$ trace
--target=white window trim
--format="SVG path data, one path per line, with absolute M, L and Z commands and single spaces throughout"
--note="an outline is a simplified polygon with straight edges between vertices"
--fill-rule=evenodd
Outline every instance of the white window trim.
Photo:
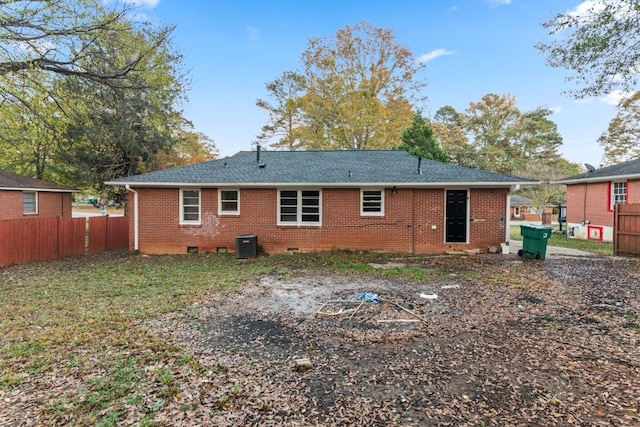
M 186 188 L 180 189 L 179 200 L 179 225 L 201 225 L 201 220 L 202 216 L 201 212 L 202 208 L 202 192 L 200 188 Z M 184 191 L 198 191 L 198 221 L 188 220 L 184 220 L 184 210 L 183 199 L 184 199 L 183 195 Z
M 322 190 L 317 188 L 282 188 L 277 190 L 277 226 L 293 226 L 295 227 L 306 226 L 318 227 L 322 225 Z M 302 191 L 317 191 L 319 196 L 318 206 L 319 210 L 318 214 L 319 218 L 319 222 L 302 222 Z M 297 222 L 281 221 L 281 191 L 297 191 L 297 197 L 298 201 L 297 210 Z
M 385 214 L 385 193 L 384 189 L 378 188 L 362 188 L 360 192 L 360 215 L 370 217 L 383 217 Z M 380 205 L 380 212 L 365 212 L 363 208 L 364 208 L 364 191 L 376 191 L 380 192 L 381 196 Z
M 240 190 L 237 188 L 218 188 L 218 215 L 222 216 L 225 215 L 240 215 Z M 237 210 L 233 211 L 222 211 L 222 191 L 235 191 L 237 194 Z
M 39 211 L 38 201 L 39 197 L 39 196 L 37 191 L 23 191 L 23 198 L 22 205 L 23 215 L 37 215 Z M 25 212 L 24 209 L 24 195 L 27 194 L 33 194 L 34 196 L 34 207 L 35 211 L 33 212 Z
M 626 200 L 628 193 L 628 185 L 627 181 L 611 181 L 610 184 L 610 210 L 614 211 L 615 203 L 615 194 L 614 192 L 615 188 L 615 184 L 625 184 L 625 200 L 624 204 L 626 204 L 627 200 Z
M 519 206 L 515 206 L 514 209 L 514 218 L 520 218 L 521 216 L 521 207 Z

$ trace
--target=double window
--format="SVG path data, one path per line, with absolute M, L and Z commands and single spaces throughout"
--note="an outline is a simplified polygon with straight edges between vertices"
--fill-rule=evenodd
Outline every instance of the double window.
M 278 195 L 278 225 L 321 225 L 321 192 L 318 190 L 279 190 Z
M 379 189 L 375 190 L 367 189 L 361 189 L 361 216 L 384 216 L 384 191 Z
M 187 225 L 201 225 L 201 193 L 200 189 L 180 189 L 180 224 Z
M 219 215 L 238 215 L 240 212 L 240 208 L 239 189 L 220 189 L 218 193 L 218 211 Z
M 23 214 L 38 214 L 38 201 L 37 192 L 33 191 L 23 191 Z
M 613 210 L 615 204 L 625 204 L 627 200 L 627 182 L 611 182 L 611 188 L 610 192 L 611 196 L 610 203 L 610 209 Z

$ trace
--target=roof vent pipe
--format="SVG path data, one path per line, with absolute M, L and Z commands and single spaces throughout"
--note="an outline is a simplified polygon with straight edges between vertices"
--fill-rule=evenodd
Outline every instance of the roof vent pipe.
M 351 178 L 352 177 L 352 173 L 351 170 L 348 170 L 348 177 Z
M 418 165 L 417 172 L 415 172 L 419 175 L 421 175 L 423 174 L 421 168 L 422 157 L 418 157 Z
M 256 162 L 259 163 L 260 163 L 260 157 L 261 147 L 258 143 L 257 145 L 256 156 Z

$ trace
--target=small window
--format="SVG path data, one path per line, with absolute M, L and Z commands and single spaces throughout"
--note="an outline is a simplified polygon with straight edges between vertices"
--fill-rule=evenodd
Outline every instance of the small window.
M 279 190 L 278 225 L 321 225 L 321 192 L 318 190 Z
M 515 206 L 517 207 L 514 207 L 514 217 L 516 218 L 520 218 L 521 216 L 521 208 L 519 206 Z
M 200 189 L 184 189 L 180 191 L 180 224 L 190 224 L 200 225 Z
M 219 202 L 218 207 L 219 215 L 237 215 L 240 213 L 239 198 L 239 190 L 235 189 L 221 189 L 219 191 L 218 198 Z
M 626 204 L 627 188 L 627 182 L 611 182 L 611 193 L 610 208 L 612 211 L 615 204 Z
M 25 191 L 23 194 L 23 214 L 38 214 L 38 205 L 37 200 L 38 202 L 37 192 Z
M 384 192 L 381 190 L 366 190 L 362 189 L 361 192 L 361 216 L 384 216 Z

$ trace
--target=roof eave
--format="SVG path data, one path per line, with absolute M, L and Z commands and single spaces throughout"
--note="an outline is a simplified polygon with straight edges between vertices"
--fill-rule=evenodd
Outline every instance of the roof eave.
M 42 188 L 20 187 L 0 187 L 0 190 L 7 191 L 27 191 L 50 192 L 60 192 L 64 193 L 67 192 L 71 193 L 75 192 L 79 192 L 81 190 L 73 189 L 58 189 Z
M 186 183 L 178 182 L 120 182 L 108 181 L 104 184 L 109 185 L 139 187 L 162 188 L 191 187 L 209 187 L 213 188 L 222 187 L 253 188 L 294 187 L 321 187 L 326 188 L 330 187 L 339 188 L 362 187 L 387 187 L 408 188 L 451 187 L 511 187 L 517 185 L 536 185 L 540 183 L 536 181 L 480 182 L 475 181 L 471 182 L 377 182 L 340 182 L 336 183 L 324 182 L 270 182 L 266 183 L 258 182 L 237 183 L 231 182 L 205 183 L 200 183 L 190 182 Z
M 563 180 L 551 181 L 551 184 L 573 184 L 588 183 L 605 182 L 626 180 L 633 179 L 640 179 L 640 174 L 627 174 L 625 175 L 612 175 L 600 177 L 596 177 L 590 178 L 586 177 L 582 178 L 577 178 L 569 180 Z

